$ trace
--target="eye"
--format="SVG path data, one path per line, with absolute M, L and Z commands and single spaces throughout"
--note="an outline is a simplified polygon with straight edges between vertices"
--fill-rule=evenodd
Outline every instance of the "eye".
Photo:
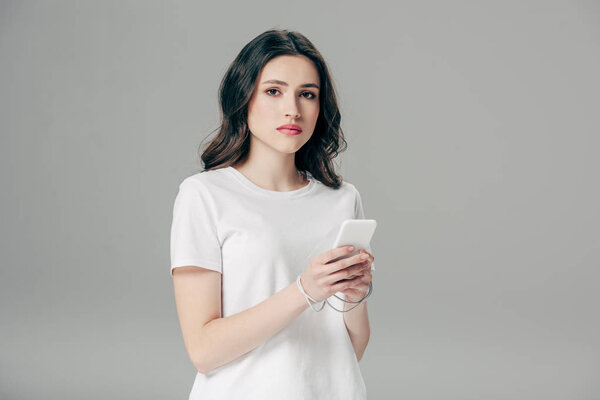
M 264 92 L 269 93 L 271 91 L 275 91 L 279 92 L 278 89 L 276 89 L 270 88 L 272 89 L 268 89 Z
M 308 99 L 312 99 L 316 98 L 316 95 L 314 93 L 307 91 L 306 91 L 301 94 L 308 94 L 312 97 L 308 97 Z

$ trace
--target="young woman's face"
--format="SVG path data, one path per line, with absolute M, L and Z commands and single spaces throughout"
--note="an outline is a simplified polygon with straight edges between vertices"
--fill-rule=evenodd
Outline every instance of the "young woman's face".
M 286 55 L 271 59 L 263 68 L 258 77 L 256 89 L 249 104 L 248 113 L 248 127 L 254 139 L 278 152 L 288 153 L 294 153 L 298 150 L 309 140 L 313 133 L 319 113 L 319 92 L 320 84 L 318 72 L 312 62 L 304 56 L 290 56 Z M 301 130 L 300 134 L 292 135 L 278 127 L 288 124 L 294 124 L 299 126 Z

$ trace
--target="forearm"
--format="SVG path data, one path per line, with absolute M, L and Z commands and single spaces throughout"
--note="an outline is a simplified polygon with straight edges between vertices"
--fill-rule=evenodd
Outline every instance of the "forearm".
M 204 326 L 201 331 L 201 350 L 195 365 L 199 372 L 204 373 L 230 362 L 257 347 L 286 326 L 308 308 L 307 301 L 294 282 L 262 302 L 248 309 L 227 317 L 214 319 Z
M 365 301 L 350 311 L 344 313 L 344 321 L 352 343 L 356 354 L 357 360 L 360 361 L 368 344 L 370 335 L 370 327 L 368 318 L 367 301 Z M 344 311 L 354 306 L 353 304 L 344 303 Z

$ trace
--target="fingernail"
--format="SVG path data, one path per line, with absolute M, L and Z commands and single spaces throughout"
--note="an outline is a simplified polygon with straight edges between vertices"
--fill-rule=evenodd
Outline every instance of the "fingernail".
M 350 251 L 353 251 L 355 249 L 353 248 L 355 247 L 352 246 L 348 247 L 349 252 Z

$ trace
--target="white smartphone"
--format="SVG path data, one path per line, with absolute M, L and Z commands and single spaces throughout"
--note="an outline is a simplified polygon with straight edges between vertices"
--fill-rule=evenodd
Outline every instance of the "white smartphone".
M 354 251 L 329 261 L 330 263 L 345 258 L 353 256 L 359 253 L 360 249 L 368 250 L 370 242 L 377 225 L 376 220 L 372 219 L 348 219 L 343 222 L 341 226 L 332 248 L 336 248 L 341 246 L 352 245 L 355 249 Z M 374 263 L 372 263 L 371 270 L 374 271 Z

